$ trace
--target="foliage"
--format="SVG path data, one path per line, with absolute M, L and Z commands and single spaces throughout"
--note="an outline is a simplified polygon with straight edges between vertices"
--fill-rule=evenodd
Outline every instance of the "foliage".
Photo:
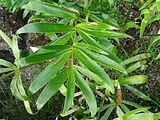
M 73 2 L 61 0 L 57 3 L 56 2 L 32 0 L 33 1 L 15 1 L 11 5 L 7 3 L 8 9 L 14 12 L 17 9 L 21 8 L 28 13 L 34 11 L 34 14 L 29 19 L 26 25 L 17 30 L 16 34 L 11 40 L 4 32 L 0 31 L 0 36 L 2 37 L 12 50 L 15 60 L 14 64 L 0 58 L 0 65 L 5 66 L 0 69 L 0 73 L 10 72 L 1 77 L 5 77 L 11 74 L 15 74 L 10 85 L 12 94 L 19 100 L 23 101 L 26 109 L 30 114 L 34 114 L 30 107 L 30 102 L 37 93 L 41 92 L 36 101 L 36 110 L 39 111 L 50 99 L 59 90 L 65 97 L 64 107 L 61 115 L 62 117 L 82 111 L 84 115 L 84 119 L 98 119 L 107 120 L 115 109 L 118 117 L 114 120 L 119 120 L 124 119 L 128 120 L 140 118 L 143 119 L 147 117 L 152 119 L 156 118 L 158 120 L 159 116 L 159 113 L 155 114 L 148 111 L 148 108 L 141 108 L 135 103 L 123 100 L 122 95 L 122 87 L 126 88 L 139 97 L 145 100 L 157 103 L 148 96 L 143 93 L 132 86 L 136 84 L 143 84 L 148 81 L 146 75 L 130 75 L 130 73 L 146 64 L 146 60 L 152 56 L 149 52 L 152 46 L 156 44 L 160 37 L 155 38 L 149 45 L 148 52 L 137 55 L 124 60 L 121 60 L 116 53 L 116 48 L 111 41 L 114 40 L 118 43 L 120 38 L 123 38 L 133 40 L 131 36 L 125 33 L 131 27 L 139 28 L 140 27 L 131 21 L 126 23 L 122 30 L 116 18 L 103 11 L 103 4 L 107 4 L 110 10 L 117 3 L 113 0 L 105 1 L 101 1 L 97 0 Z M 38 50 L 23 58 L 20 55 L 20 51 L 18 48 L 18 44 L 17 39 L 18 35 L 24 33 L 42 33 L 51 38 L 51 42 L 43 46 L 37 46 Z M 140 28 L 140 37 L 142 37 L 145 28 L 147 24 L 159 19 L 157 16 L 159 15 L 159 8 L 157 7 L 160 1 L 153 2 L 152 4 L 148 1 L 140 8 L 141 12 L 141 16 L 144 15 Z M 27 91 L 24 90 L 21 78 L 21 69 L 42 62 L 47 62 L 48 66 L 37 75 L 31 83 Z M 115 73 L 116 79 L 111 79 L 107 72 L 109 70 L 116 71 Z M 98 104 L 97 95 L 101 97 L 105 103 L 104 107 Z M 154 6 L 154 13 L 149 12 L 149 9 L 143 9 L 149 6 Z M 131 111 L 127 105 L 138 108 L 138 109 Z M 49 22 L 45 19 L 55 19 L 56 17 L 57 21 Z M 74 101 L 74 97 L 80 99 L 79 104 Z M 84 98 L 88 106 L 83 107 L 84 101 Z M 103 112 L 104 114 L 100 116 Z

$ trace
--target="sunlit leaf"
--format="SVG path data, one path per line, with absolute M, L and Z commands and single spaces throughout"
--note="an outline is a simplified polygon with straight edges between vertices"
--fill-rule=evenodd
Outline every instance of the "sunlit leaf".
M 143 75 L 136 75 L 128 77 L 120 78 L 118 80 L 121 85 L 130 84 L 142 84 L 147 82 L 147 76 Z
M 36 22 L 38 23 L 30 23 L 24 26 L 19 29 L 18 29 L 16 33 L 18 34 L 27 33 L 49 33 L 56 32 L 54 33 L 64 32 L 73 31 L 73 27 L 69 25 L 60 24 L 50 23 L 40 23 Z
M 36 1 L 32 1 L 27 4 L 23 6 L 22 7 L 22 8 L 32 10 L 43 13 L 54 15 L 55 17 L 70 18 L 75 18 L 77 17 L 76 13 L 73 12 L 68 9 L 67 9 L 63 7 L 59 7 L 56 5 L 52 3 L 53 4 L 44 2 Z
M 75 70 L 75 74 L 76 82 L 79 87 L 81 90 L 85 98 L 87 103 L 89 106 L 91 114 L 91 116 L 94 116 L 96 114 L 97 110 L 97 103 L 94 95 L 91 89 L 87 83 L 83 78 L 79 72 Z
M 46 84 L 47 84 L 47 83 L 50 79 L 54 78 L 56 74 L 63 66 L 69 58 L 71 53 L 69 52 L 67 53 L 66 53 L 62 56 L 55 62 L 50 63 L 41 73 L 37 76 L 36 77 L 31 84 L 29 88 L 29 90 L 32 94 L 36 92 L 40 89 Z
M 64 114 L 68 111 L 71 106 L 73 102 L 75 89 L 75 76 L 73 71 L 73 67 L 72 70 L 71 68 L 69 72 L 71 72 L 69 74 L 67 86 L 67 94 L 65 100 L 64 106 L 63 113 Z
M 51 79 L 47 85 L 45 87 L 38 98 L 36 102 L 37 108 L 38 110 L 42 108 L 51 97 L 58 91 L 61 86 L 65 81 L 68 77 L 69 70 L 70 68 L 68 67 L 63 70 L 57 75 L 56 76 L 55 78 Z

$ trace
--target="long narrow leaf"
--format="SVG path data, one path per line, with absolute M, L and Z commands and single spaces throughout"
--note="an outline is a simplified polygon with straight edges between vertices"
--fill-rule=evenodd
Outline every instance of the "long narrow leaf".
M 125 85 L 125 87 L 131 91 L 133 93 L 139 97 L 145 100 L 152 101 L 152 99 L 148 96 L 141 92 L 135 88 L 132 87 L 128 85 Z
M 75 76 L 73 71 L 73 67 L 72 70 L 71 68 L 69 72 L 71 72 L 69 74 L 67 86 L 67 94 L 65 100 L 64 106 L 63 113 L 64 114 L 68 111 L 72 104 L 74 98 L 75 86 Z
M 142 84 L 147 82 L 147 76 L 143 75 L 135 75 L 133 76 L 121 78 L 118 80 L 121 85 L 130 84 Z
M 1 30 L 0 31 L 0 35 L 5 41 L 9 46 L 11 49 L 12 45 L 12 42 L 10 38 Z
M 61 68 L 62 68 L 65 63 L 69 58 L 71 53 L 69 52 L 66 53 L 55 62 L 54 62 L 49 65 L 35 78 L 31 84 L 29 88 L 29 90 L 32 94 L 36 92 L 40 89 L 46 84 L 47 84 L 48 81 L 56 75 L 56 74 L 60 69 Z
M 12 63 L 2 59 L 0 59 L 0 65 L 14 69 L 16 68 L 16 66 L 12 64 Z
M 47 3 L 38 1 L 32 1 L 27 4 L 21 7 L 23 8 L 36 11 L 38 12 L 54 15 L 55 17 L 70 18 L 75 18 L 77 17 L 76 13 L 73 12 L 68 9 L 67 9 L 63 7 L 59 7 L 54 4 Z
M 97 110 L 97 103 L 94 95 L 91 89 L 87 83 L 83 78 L 79 72 L 75 70 L 75 74 L 76 82 L 81 90 L 85 98 L 87 103 L 89 106 L 91 114 L 91 116 L 94 116 L 96 114 Z
M 111 31 L 97 30 L 83 29 L 82 28 L 80 29 L 86 33 L 90 34 L 92 36 L 98 37 L 111 38 L 132 38 L 132 37 L 124 33 L 122 33 Z
M 16 62 L 19 64 L 23 67 L 23 66 L 27 66 L 33 64 L 34 64 L 45 61 L 51 59 L 52 59 L 58 56 L 58 57 L 63 54 L 68 50 L 65 49 L 61 49 L 63 50 L 59 50 L 51 52 L 44 53 L 38 54 L 34 54 L 27 57 L 23 58 Z
M 68 77 L 69 70 L 70 68 L 68 67 L 66 68 L 62 71 L 54 78 L 48 83 L 41 93 L 36 102 L 37 108 L 38 110 L 42 108 L 51 97 L 58 91 L 61 86 L 65 81 Z
M 106 55 L 101 55 L 91 51 L 85 49 L 81 50 L 85 53 L 91 58 L 99 63 L 100 63 L 106 66 L 107 67 L 115 69 L 125 74 L 127 73 L 124 67 L 120 64 L 113 60 L 108 57 L 106 56 L 108 55 L 104 56 Z
M 73 27 L 69 25 L 60 24 L 50 23 L 40 23 L 36 22 L 38 23 L 31 23 L 24 26 L 19 29 L 18 29 L 16 33 L 18 34 L 27 33 L 51 33 L 56 32 L 54 33 L 64 32 L 73 31 Z
M 152 56 L 150 55 L 152 54 L 146 53 L 142 53 L 144 54 L 139 54 L 128 59 L 124 60 L 121 64 L 126 65 L 127 64 L 131 64 L 129 63 L 135 62 L 140 60 L 147 59 Z
M 104 82 L 105 84 L 106 82 L 106 88 L 113 92 L 114 94 L 114 88 L 111 80 L 104 70 L 94 61 L 88 56 L 84 53 L 81 51 L 77 49 L 76 50 L 74 53 L 78 58 L 88 69 L 96 74 L 101 77 Z

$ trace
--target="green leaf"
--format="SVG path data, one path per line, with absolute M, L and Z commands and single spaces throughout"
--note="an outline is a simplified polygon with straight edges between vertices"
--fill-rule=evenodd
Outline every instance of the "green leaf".
M 12 64 L 12 63 L 2 59 L 0 59 L 0 65 L 13 69 L 16 69 L 16 66 Z
M 98 42 L 97 44 L 96 40 L 91 37 L 86 33 L 79 29 L 78 28 L 78 32 L 86 43 L 87 43 L 94 46 L 99 47 Z
M 10 38 L 1 30 L 0 31 L 0 35 L 5 41 L 9 46 L 11 49 L 12 47 L 12 42 Z
M 134 28 L 133 27 L 137 29 L 139 29 L 139 26 L 137 25 L 133 22 L 127 22 L 123 29 L 124 32 L 130 28 Z
M 75 74 L 76 82 L 79 87 L 81 90 L 85 98 L 87 103 L 89 106 L 92 118 L 96 113 L 97 111 L 97 105 L 95 97 L 91 89 L 87 83 L 83 78 L 79 72 L 75 70 Z
M 11 91 L 14 96 L 18 99 L 24 101 L 26 100 L 26 95 L 22 95 L 21 93 L 21 89 L 19 89 L 19 81 L 21 81 L 20 78 L 19 74 L 17 72 L 14 77 L 12 79 L 10 86 Z
M 73 27 L 69 25 L 60 24 L 50 23 L 40 23 L 36 22 L 38 23 L 31 23 L 24 26 L 19 29 L 18 29 L 16 33 L 18 34 L 27 33 L 49 33 L 56 32 L 54 33 L 64 32 L 73 31 Z
M 117 105 L 117 107 L 116 114 L 117 114 L 119 118 L 123 118 L 122 117 L 124 114 L 120 107 Z
M 28 21 L 28 23 L 33 22 L 31 21 L 42 19 L 47 19 L 55 17 L 53 16 L 55 15 L 45 14 L 38 14 L 40 15 L 35 15 L 30 17 Z
M 135 110 L 130 111 L 122 117 L 124 118 L 122 119 L 130 120 L 128 119 L 137 113 L 148 111 L 149 107 L 145 107 L 147 108 L 139 108 Z
M 147 0 L 139 10 L 141 10 L 145 8 L 149 5 L 150 5 L 150 3 L 154 0 Z
M 136 63 L 132 65 L 127 68 L 127 72 L 129 73 L 137 69 L 138 67 L 139 69 L 142 65 L 146 64 L 146 61 L 144 60 L 141 61 Z
M 89 70 L 85 68 L 75 65 L 74 66 L 76 69 L 77 70 L 86 76 L 92 79 L 96 82 L 104 87 L 106 87 L 105 84 L 106 84 L 102 79 L 102 78 L 93 72 L 92 72 Z
M 93 45 L 81 43 L 75 43 L 75 45 L 74 43 L 75 47 L 82 49 L 86 49 L 85 48 L 96 52 L 101 54 L 108 55 L 109 55 L 109 54 L 100 48 Z
M 60 37 L 50 44 L 51 45 L 63 45 L 73 36 L 74 32 L 69 32 Z
M 58 50 L 52 52 L 52 51 L 44 53 L 34 54 L 31 55 L 27 57 L 23 58 L 18 61 L 17 60 L 17 64 L 21 65 L 23 68 L 23 66 L 27 66 L 33 64 L 34 64 L 45 61 L 51 59 L 56 58 L 54 57 L 58 57 L 63 54 L 67 52 L 69 50 L 65 48 L 66 49 L 62 49 Z
M 38 98 L 36 102 L 37 108 L 39 110 L 43 107 L 50 98 L 58 91 L 61 86 L 65 81 L 68 77 L 69 71 L 70 68 L 68 67 L 63 70 L 57 75 L 56 76 L 55 78 L 51 79 L 47 85 L 45 87 Z
M 125 113 L 128 113 L 130 110 L 129 109 L 125 104 L 121 104 L 120 106 Z
M 155 59 L 156 60 L 160 59 L 160 52 Z
M 111 107 L 109 107 L 107 111 L 105 113 L 101 118 L 100 120 L 108 120 L 108 119 L 110 115 L 113 110 L 113 109 L 112 105 Z
M 15 69 L 7 68 L 0 68 L 0 73 L 9 72 L 14 70 Z
M 84 49 L 82 51 L 87 54 L 90 58 L 98 62 L 99 63 L 100 63 L 105 66 L 111 68 L 115 69 L 125 74 L 127 73 L 124 67 L 120 64 L 113 60 L 108 57 L 106 56 L 108 55 L 104 56 L 106 55 L 101 55 L 91 51 Z
M 12 43 L 12 48 L 11 46 L 13 53 L 13 54 L 17 61 L 18 60 L 20 59 L 20 51 L 18 47 L 18 42 L 17 38 L 18 40 L 17 36 L 13 36 Z
M 139 114 L 136 114 L 130 117 L 128 117 L 129 120 L 156 120 L 156 119 L 154 119 L 154 114 L 150 112 L 147 112 L 147 113 L 139 113 Z M 157 120 L 158 120 L 158 119 Z
M 121 62 L 123 63 L 120 64 L 124 65 L 131 64 L 129 63 L 135 62 L 140 60 L 147 59 L 152 56 L 150 55 L 152 54 L 146 53 L 142 53 L 144 54 L 139 54 L 135 56 L 129 58 Z
M 76 49 L 74 52 L 74 53 L 78 58 L 88 69 L 96 74 L 101 77 L 104 82 L 105 84 L 106 82 L 106 88 L 113 92 L 114 94 L 114 88 L 111 80 L 104 70 L 94 61 L 88 56 L 80 50 Z
M 73 71 L 73 67 L 71 70 L 70 68 L 69 74 L 67 86 L 67 94 L 65 100 L 64 106 L 63 113 L 64 114 L 68 111 L 72 104 L 74 98 L 75 86 L 75 76 Z
M 47 84 L 47 83 L 50 79 L 55 77 L 56 73 L 60 70 L 69 58 L 71 53 L 69 52 L 66 53 L 62 56 L 55 62 L 53 62 L 46 67 L 38 76 L 34 79 L 29 88 L 29 90 L 32 94 L 36 92 L 40 89 L 46 84 Z
M 152 101 L 152 99 L 148 96 L 141 92 L 135 88 L 128 85 L 125 85 L 125 87 L 131 91 L 133 93 L 139 97 L 145 100 Z
M 91 29 L 95 30 L 93 29 L 97 30 L 101 29 L 106 30 L 117 30 L 119 29 L 115 27 L 105 23 L 99 22 L 84 22 L 86 23 L 81 23 L 76 25 L 76 27 L 82 28 L 83 29 L 84 28 Z
M 76 106 L 76 107 L 73 108 L 69 110 L 65 113 L 64 113 L 59 114 L 63 117 L 67 116 L 71 114 L 80 109 L 80 108 Z
M 40 48 L 42 49 L 52 51 L 57 50 L 61 50 L 71 48 L 71 46 L 67 45 L 52 45 L 48 44 L 50 45 L 45 45 Z
M 147 82 L 147 76 L 143 75 L 136 75 L 128 77 L 120 78 L 118 80 L 121 85 L 130 84 L 142 84 Z
M 70 18 L 77 18 L 77 17 L 76 13 L 75 13 L 70 10 L 66 8 L 57 6 L 58 5 L 43 2 L 37 1 L 32 1 L 27 4 L 23 6 L 22 7 L 22 8 L 36 11 L 42 13 L 50 14 L 55 16 L 55 17 Z
M 122 33 L 111 31 L 97 30 L 83 29 L 85 28 L 81 29 L 83 28 L 80 29 L 85 32 L 86 33 L 87 33 L 92 36 L 98 37 L 111 38 L 132 38 L 132 37 L 124 33 Z
M 90 19 L 95 22 L 103 22 L 103 20 L 99 17 L 95 15 L 90 13 L 89 16 Z
M 153 46 L 158 43 L 160 43 L 160 36 L 158 36 L 154 38 L 150 43 L 148 47 L 148 50 L 150 50 L 152 46 Z
M 145 29 L 149 21 L 152 17 L 151 15 L 145 15 L 145 16 L 142 20 L 140 27 L 140 38 L 143 36 Z
M 123 100 L 123 103 L 134 107 L 136 108 L 140 108 L 143 107 L 138 104 L 130 101 Z

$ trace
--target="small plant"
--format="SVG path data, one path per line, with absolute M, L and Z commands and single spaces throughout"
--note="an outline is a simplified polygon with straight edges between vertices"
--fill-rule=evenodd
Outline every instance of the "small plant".
M 84 119 L 97 119 L 104 120 L 108 119 L 111 114 L 115 110 L 118 117 L 114 120 L 120 120 L 124 119 L 128 120 L 135 119 L 138 117 L 147 117 L 158 120 L 160 113 L 154 114 L 148 111 L 149 108 L 143 108 L 135 103 L 123 99 L 122 95 L 123 93 L 121 88 L 125 87 L 139 97 L 145 100 L 151 101 L 158 104 L 148 96 L 131 86 L 135 84 L 143 84 L 147 82 L 147 76 L 143 75 L 134 75 L 130 76 L 129 74 L 135 70 L 142 67 L 146 64 L 146 60 L 152 55 L 149 53 L 143 53 L 129 58 L 125 60 L 121 60 L 116 54 L 116 47 L 111 42 L 111 40 L 119 41 L 119 38 L 125 38 L 132 39 L 132 37 L 124 32 L 131 27 L 140 28 L 135 23 L 129 22 L 121 29 L 117 21 L 110 16 L 104 17 L 107 14 L 96 13 L 96 9 L 103 13 L 100 5 L 106 2 L 97 0 L 73 2 L 63 1 L 63 0 L 58 3 L 53 2 L 31 1 L 21 7 L 25 11 L 35 11 L 35 14 L 30 17 L 27 24 L 18 30 L 12 40 L 4 33 L 0 30 L 0 35 L 6 42 L 12 50 L 15 57 L 15 61 L 14 64 L 4 60 L 0 59 L 0 65 L 5 66 L 0 69 L 0 73 L 10 72 L 1 77 L 2 78 L 9 75 L 14 74 L 11 84 L 11 91 L 16 98 L 24 102 L 25 107 L 29 114 L 35 114 L 31 109 L 29 102 L 35 94 L 40 93 L 36 101 L 36 110 L 39 111 L 58 90 L 65 96 L 64 108 L 61 114 L 63 117 L 82 110 L 84 115 Z M 32 53 L 28 56 L 23 58 L 20 55 L 20 51 L 18 47 L 17 39 L 18 35 L 25 33 L 43 33 L 51 39 L 51 42 L 43 46 L 37 46 L 37 51 Z M 21 78 L 21 69 L 47 60 L 48 66 L 37 75 L 31 83 L 27 91 L 24 90 Z M 107 73 L 108 70 L 116 71 L 115 74 L 116 77 L 113 81 Z M 103 106 L 99 105 L 97 98 L 95 94 L 100 96 L 103 100 Z M 79 105 L 74 103 L 74 97 L 80 98 Z M 109 0 L 109 6 L 112 8 L 116 1 Z M 126 106 L 129 105 L 139 109 L 137 109 L 132 111 Z M 85 100 L 88 106 L 83 107 L 82 101 Z M 49 18 L 57 22 L 50 22 L 44 21 Z M 142 26 L 141 29 L 141 37 L 143 33 Z M 111 17 L 111 21 L 106 20 Z M 101 117 L 102 111 L 104 113 Z M 152 42 L 149 48 L 151 48 Z M 75 119 L 77 117 L 73 115 Z

